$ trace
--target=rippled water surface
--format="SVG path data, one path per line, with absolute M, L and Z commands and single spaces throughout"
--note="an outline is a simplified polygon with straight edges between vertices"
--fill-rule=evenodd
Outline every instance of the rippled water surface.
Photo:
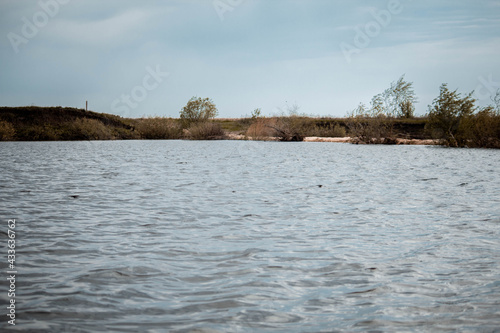
M 363 146 L 329 143 L 142 141 L 70 142 L 0 143 L 0 204 L 3 257 L 0 268 L 6 272 L 7 219 L 16 218 L 17 282 L 17 329 L 21 331 L 52 332 L 237 332 L 426 331 L 496 331 L 500 325 L 500 152 L 495 150 L 465 150 L 420 146 Z M 3 280 L 0 300 L 5 306 L 8 301 Z M 1 327 L 7 327 L 4 313 Z

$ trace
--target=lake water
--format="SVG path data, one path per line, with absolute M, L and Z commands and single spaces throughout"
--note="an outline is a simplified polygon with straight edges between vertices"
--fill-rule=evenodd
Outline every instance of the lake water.
M 15 329 L 7 324 L 7 219 L 16 218 L 16 330 L 27 332 L 248 332 L 417 331 L 497 331 L 500 326 L 500 150 L 449 149 L 425 146 L 370 146 L 329 143 L 290 143 L 230 141 L 109 141 L 105 142 L 0 142 L 1 162 L 0 204 L 2 255 L 1 328 Z

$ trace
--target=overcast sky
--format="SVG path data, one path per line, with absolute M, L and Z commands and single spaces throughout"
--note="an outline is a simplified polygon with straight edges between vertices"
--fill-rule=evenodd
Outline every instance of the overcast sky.
M 490 94 L 500 87 L 500 0 L 494 0 L 379 0 L 141 0 L 0 0 L 0 106 L 27 105 L 85 107 L 85 101 L 89 100 L 89 109 L 131 117 L 150 115 L 178 117 L 180 110 L 192 96 L 209 97 L 217 104 L 220 117 L 238 117 L 248 115 L 256 108 L 261 108 L 264 115 L 278 114 L 296 103 L 303 114 L 324 116 L 344 116 L 361 102 L 368 103 L 373 95 L 381 92 L 402 75 L 412 83 L 420 101 L 417 105 L 417 114 L 427 113 L 427 106 L 439 93 L 439 87 L 443 82 L 465 94 L 476 89 L 476 96 L 482 104 L 488 103 Z

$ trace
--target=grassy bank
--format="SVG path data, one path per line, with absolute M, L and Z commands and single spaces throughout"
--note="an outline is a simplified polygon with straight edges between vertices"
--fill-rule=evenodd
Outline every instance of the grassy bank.
M 0 138 L 3 140 L 26 141 L 83 140 L 135 139 L 140 138 L 132 121 L 114 115 L 94 112 L 81 109 L 56 107 L 0 107 Z
M 284 141 L 299 141 L 305 137 L 343 137 L 351 135 L 347 118 L 315 118 L 298 116 L 282 117 L 256 118 L 216 119 L 207 123 L 196 124 L 186 130 L 181 128 L 180 119 L 158 117 L 152 118 L 124 118 L 114 115 L 72 108 L 54 107 L 0 107 L 0 139 L 6 141 L 45 141 L 68 140 L 108 140 L 141 139 L 217 139 L 225 138 L 224 134 L 237 134 L 256 139 L 260 138 L 271 137 Z M 424 139 L 429 137 L 425 131 L 425 119 L 417 118 L 405 120 L 396 120 L 394 127 L 397 136 L 403 138 Z M 365 123 L 371 123 L 368 118 Z
M 72 108 L 54 107 L 0 107 L 0 141 L 45 141 L 68 140 L 118 140 L 141 139 L 223 139 L 229 136 L 250 139 L 272 139 L 282 141 L 301 141 L 307 137 L 351 137 L 355 143 L 394 143 L 406 140 L 420 140 L 439 139 L 434 128 L 429 125 L 429 118 L 371 118 L 367 117 L 355 118 L 317 118 L 301 116 L 266 117 L 218 119 L 195 124 L 187 129 L 182 126 L 180 119 L 159 117 L 151 118 L 124 118 L 114 115 Z M 487 132 L 488 140 L 482 140 L 494 147 L 499 140 L 500 132 Z M 475 127 L 473 133 L 483 133 L 480 127 Z M 482 114 L 481 125 L 487 122 Z M 475 145 L 477 141 L 469 141 Z

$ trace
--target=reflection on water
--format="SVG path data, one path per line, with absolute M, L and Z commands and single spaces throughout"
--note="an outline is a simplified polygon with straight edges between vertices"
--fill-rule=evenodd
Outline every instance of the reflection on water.
M 18 330 L 44 332 L 201 332 L 283 332 L 354 331 L 471 330 L 492 331 L 500 326 L 500 153 L 488 150 L 461 150 L 416 146 L 360 146 L 345 144 L 319 143 L 145 141 L 67 142 L 0 143 L 1 161 L 0 206 L 1 219 L 16 218 L 18 279 L 17 286 Z M 0 295 L 1 304 L 8 304 L 6 292 Z M 1 270 L 6 272 L 6 260 L 1 261 Z M 1 237 L 6 245 L 5 225 Z

